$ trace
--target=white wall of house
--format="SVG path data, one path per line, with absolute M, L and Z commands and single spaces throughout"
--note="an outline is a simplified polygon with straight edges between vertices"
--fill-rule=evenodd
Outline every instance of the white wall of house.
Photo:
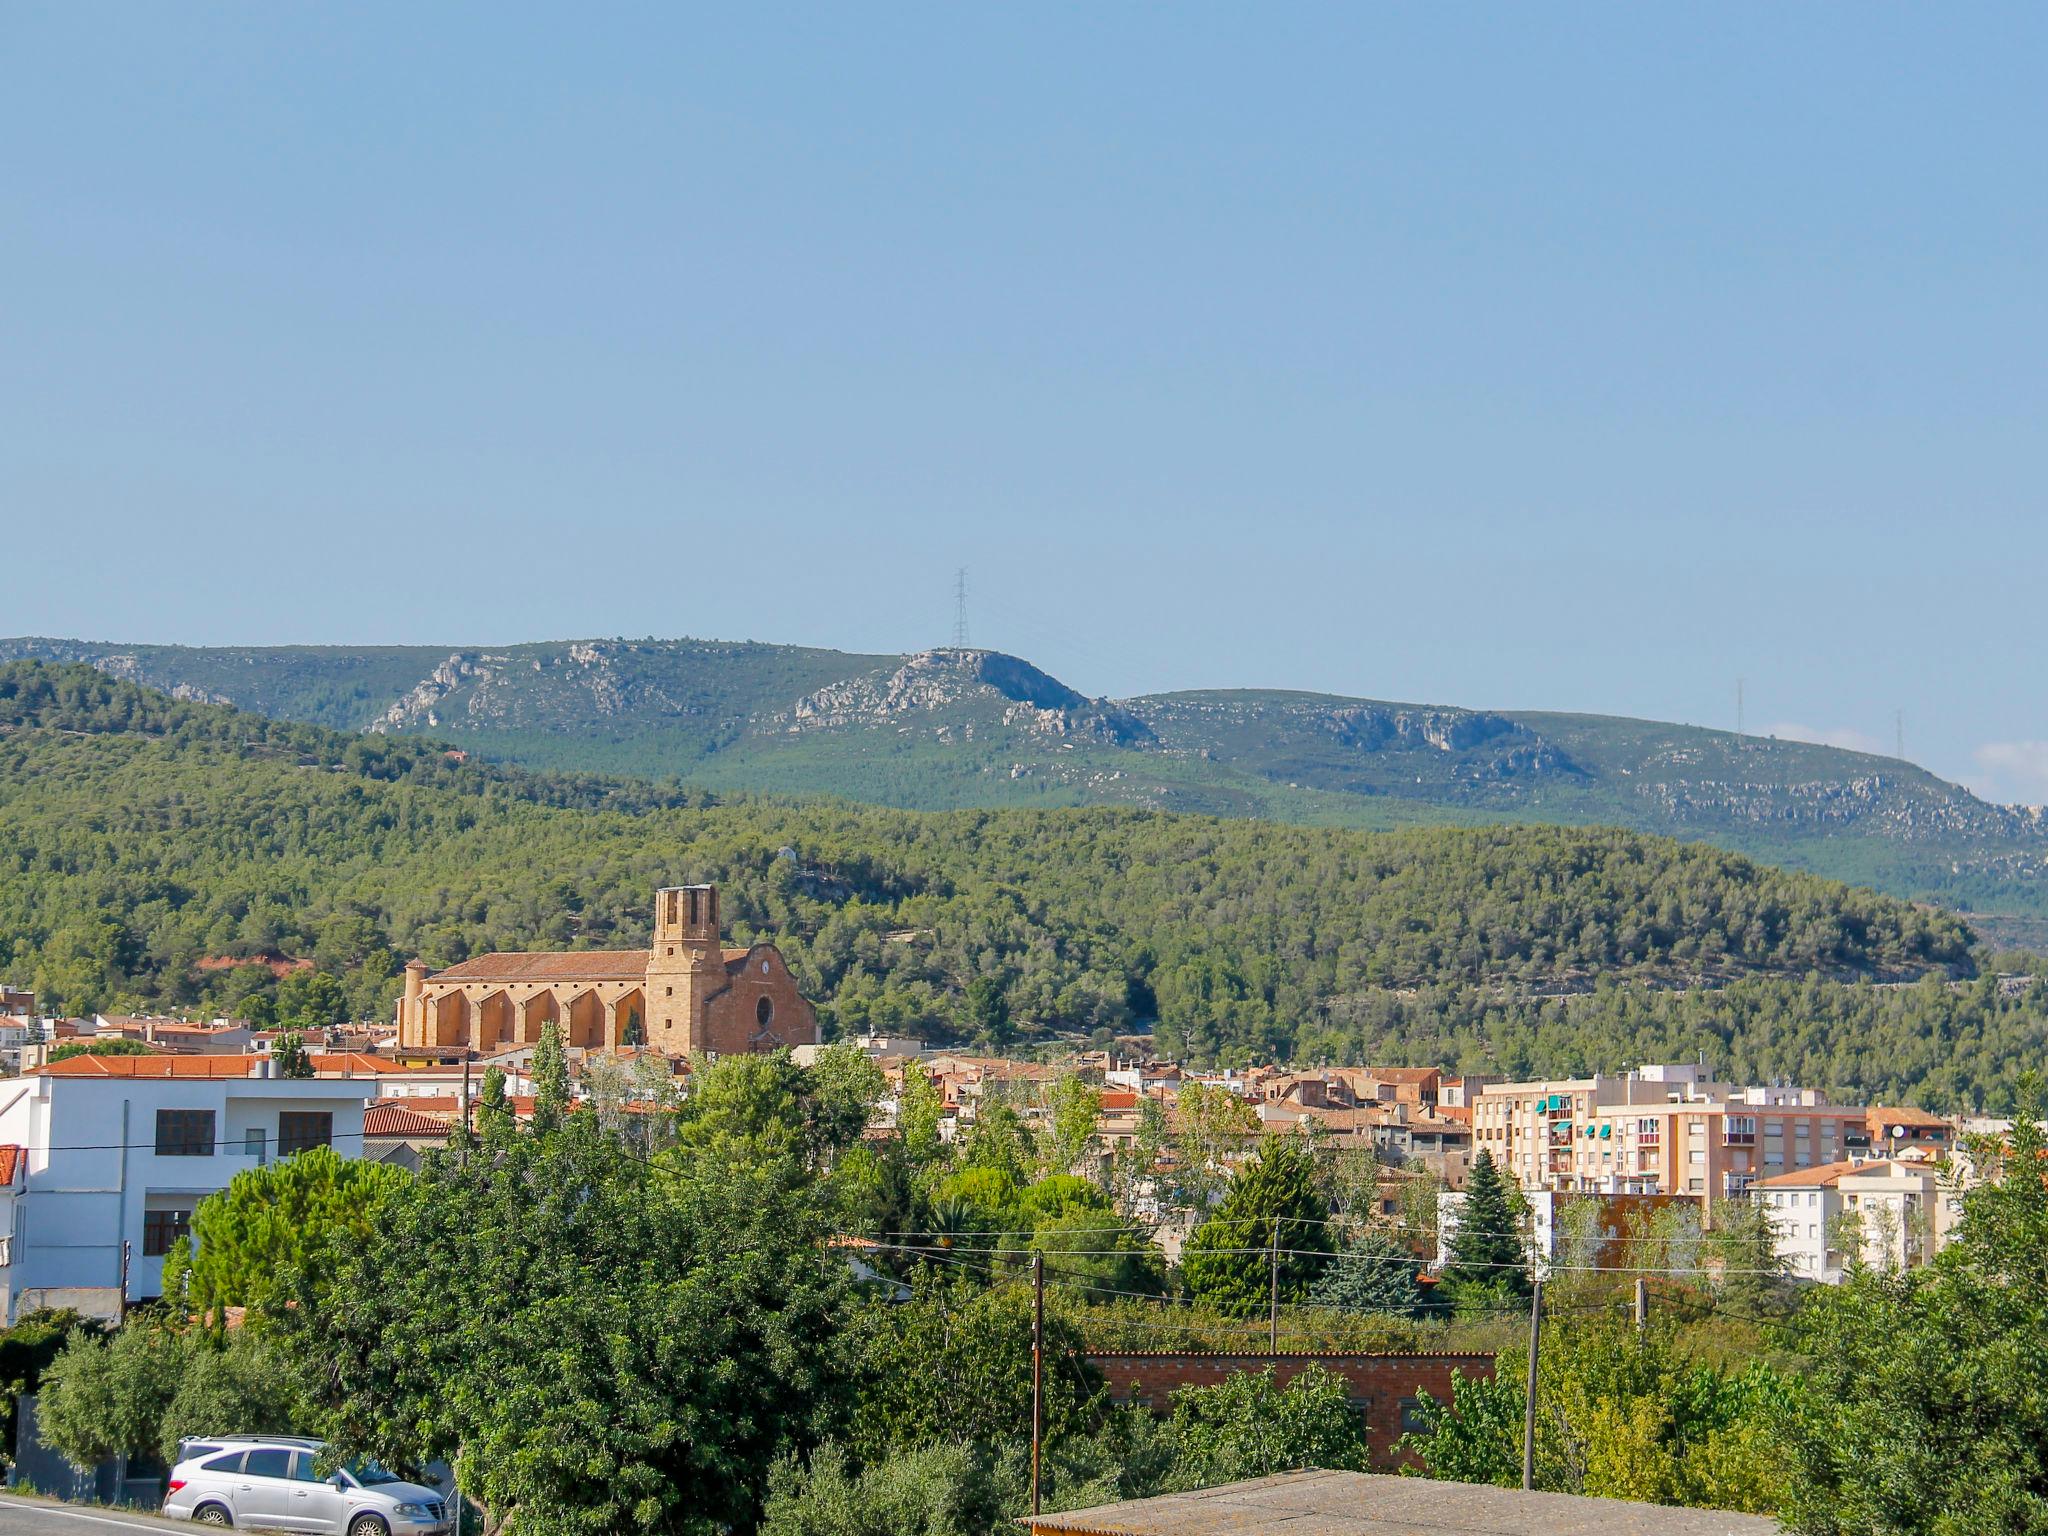
M 362 1155 L 364 1103 L 376 1093 L 375 1081 L 262 1078 L 100 1078 L 39 1075 L 0 1084 L 0 1141 L 25 1148 L 23 1188 L 15 1203 L 11 1259 L 5 1278 L 8 1322 L 33 1307 L 69 1305 L 102 1317 L 119 1314 L 124 1241 L 128 1246 L 127 1300 L 134 1301 L 161 1295 L 164 1255 L 168 1231 L 204 1197 L 225 1187 L 237 1173 L 272 1160 L 279 1154 L 281 1117 L 288 1114 L 331 1115 L 332 1146 L 345 1157 Z M 159 1114 L 178 1111 L 211 1113 L 213 1132 L 201 1151 L 183 1155 L 159 1150 Z

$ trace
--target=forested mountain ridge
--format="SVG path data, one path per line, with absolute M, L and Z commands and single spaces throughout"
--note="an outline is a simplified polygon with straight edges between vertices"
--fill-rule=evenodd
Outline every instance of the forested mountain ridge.
M 914 809 L 1112 804 L 1321 824 L 1385 827 L 1511 821 L 1614 826 L 1710 841 L 1753 856 L 1984 914 L 2048 915 L 2048 825 L 2034 810 L 1993 805 L 1908 763 L 1834 748 L 1661 723 L 1572 714 L 1490 711 L 1265 690 L 1192 691 L 1121 700 L 1091 699 L 1015 657 L 963 648 L 881 657 L 749 642 L 592 640 L 452 651 L 421 647 L 190 648 L 19 638 L 0 642 L 0 656 L 78 662 L 194 700 L 227 703 L 273 716 L 373 734 L 427 733 L 493 759 L 539 767 L 680 778 L 709 788 L 834 795 Z
M 144 1004 L 237 1007 L 278 987 L 263 958 L 306 958 L 341 982 L 351 1013 L 387 1013 L 405 957 L 446 965 L 487 949 L 644 944 L 653 889 L 680 880 L 718 880 L 736 938 L 775 937 L 835 1031 L 871 1026 L 1002 1043 L 1156 1026 L 1162 1047 L 1204 1059 L 1418 1059 L 1476 1070 L 1549 1070 L 1699 1053 L 1749 1076 L 1784 1073 L 1839 1090 L 1983 1097 L 2042 1044 L 2036 1001 L 1942 984 L 1976 969 L 1967 931 L 1955 916 L 1718 851 L 1613 829 L 1499 826 L 1378 833 L 1108 808 L 914 812 L 833 802 L 790 803 L 476 764 L 425 738 L 365 738 L 176 700 L 84 668 L 0 664 L 0 975 L 70 1009 Z M 1921 975 L 1933 989 L 1871 986 Z

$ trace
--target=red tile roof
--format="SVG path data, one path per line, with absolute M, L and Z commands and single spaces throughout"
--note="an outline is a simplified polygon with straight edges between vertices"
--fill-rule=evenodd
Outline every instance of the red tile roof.
M 525 982 L 644 981 L 650 951 L 643 949 L 557 952 L 500 952 L 479 956 L 433 974 L 427 979 L 432 982 L 507 981 Z
M 1841 1177 L 1874 1166 L 1870 1163 L 1844 1160 L 1753 1180 L 1750 1188 L 1804 1188 L 1833 1186 Z
M 195 1056 L 149 1055 L 103 1055 L 77 1055 L 32 1069 L 27 1075 L 78 1078 L 175 1078 L 240 1079 L 250 1077 L 252 1063 L 263 1058 L 240 1054 Z
M 449 1119 L 423 1115 L 400 1100 L 374 1102 L 365 1109 L 364 1134 L 366 1138 L 446 1138 L 450 1129 Z
M 12 1186 L 25 1164 L 24 1149 L 17 1144 L 0 1145 L 0 1185 Z

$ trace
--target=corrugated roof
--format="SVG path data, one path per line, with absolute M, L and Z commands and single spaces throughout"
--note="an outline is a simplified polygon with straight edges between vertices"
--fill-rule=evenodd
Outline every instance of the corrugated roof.
M 428 982 L 528 981 L 533 982 L 644 980 L 650 952 L 644 949 L 555 952 L 499 952 L 476 957 L 431 975 Z
M 1333 1471 L 1303 1471 L 1247 1481 L 1192 1493 L 1175 1494 L 1022 1520 L 1034 1532 L 1097 1536 L 1244 1536 L 1275 1531 L 1287 1536 L 1777 1536 L 1778 1523 L 1763 1517 L 1397 1476 Z

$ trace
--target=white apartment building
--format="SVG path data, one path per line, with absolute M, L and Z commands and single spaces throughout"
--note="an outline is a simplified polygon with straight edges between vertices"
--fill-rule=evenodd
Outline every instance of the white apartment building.
M 281 1079 L 267 1058 L 83 1056 L 48 1065 L 0 1086 L 0 1174 L 15 1164 L 12 1199 L 0 1188 L 0 1300 L 7 1323 L 32 1308 L 69 1306 L 111 1320 L 130 1302 L 161 1295 L 164 1257 L 187 1229 L 198 1200 L 225 1187 L 237 1173 L 308 1147 L 331 1144 L 346 1157 L 362 1153 L 365 1103 L 378 1092 L 375 1079 Z
M 1646 1066 L 1622 1075 L 1487 1086 L 1472 1102 L 1473 1156 L 1484 1149 L 1525 1190 L 1612 1194 L 1681 1195 L 1699 1198 L 1709 1216 L 1717 1200 L 1743 1197 L 1754 1181 L 1783 1172 L 1813 1167 L 1869 1150 L 1866 1109 L 1829 1105 L 1813 1090 L 1734 1086 L 1713 1082 L 1693 1066 Z
M 1838 1284 L 1853 1258 L 1872 1268 L 1892 1270 L 1921 1266 L 1944 1244 L 1960 1212 L 1960 1194 L 1945 1185 L 1943 1172 L 1926 1161 L 1856 1158 L 1757 1180 L 1752 1193 L 1772 1222 L 1777 1251 L 1795 1278 Z

